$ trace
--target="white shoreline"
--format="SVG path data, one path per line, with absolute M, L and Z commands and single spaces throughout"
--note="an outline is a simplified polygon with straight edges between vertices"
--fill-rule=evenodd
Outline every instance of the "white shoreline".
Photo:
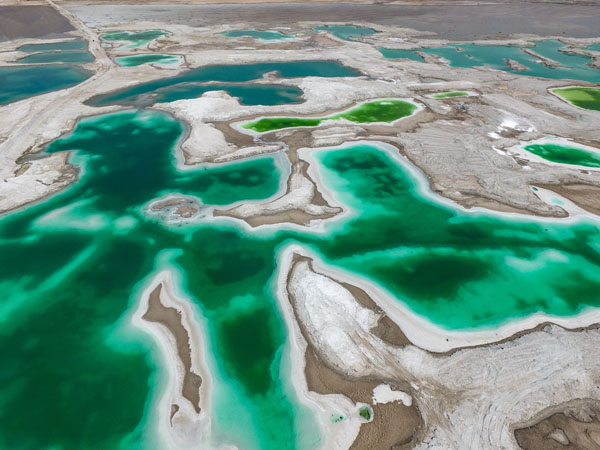
M 587 312 L 582 312 L 574 316 L 568 317 L 553 316 L 543 313 L 537 313 L 521 319 L 515 319 L 508 323 L 495 327 L 490 327 L 482 329 L 450 330 L 441 327 L 412 311 L 406 304 L 383 288 L 367 278 L 326 264 L 319 256 L 308 248 L 297 244 L 288 244 L 280 250 L 280 261 L 286 261 L 290 254 L 295 252 L 312 259 L 315 271 L 339 282 L 347 283 L 363 289 L 386 314 L 399 326 L 410 341 L 416 346 L 424 350 L 439 353 L 447 352 L 463 348 L 491 344 L 509 338 L 522 331 L 534 328 L 538 325 L 546 322 L 550 322 L 568 329 L 584 328 L 600 322 L 600 308 L 589 307 Z
M 319 165 L 312 154 L 316 151 L 339 150 L 360 145 L 368 145 L 379 149 L 386 153 L 412 177 L 416 179 L 415 190 L 424 198 L 455 211 L 476 216 L 484 215 L 495 216 L 500 218 L 519 221 L 564 223 L 579 222 L 582 218 L 569 216 L 564 218 L 548 217 L 522 213 L 497 211 L 482 207 L 475 207 L 467 208 L 452 200 L 436 193 L 431 190 L 430 181 L 424 173 L 407 159 L 401 155 L 398 149 L 392 145 L 382 141 L 364 140 L 356 140 L 339 145 L 314 148 L 305 147 L 298 150 L 299 155 L 310 164 L 309 171 L 313 180 L 320 180 L 317 184 L 321 193 L 325 196 L 325 192 L 339 204 L 343 204 L 335 193 L 324 185 L 320 176 L 316 175 L 312 168 Z M 596 215 L 586 212 L 586 216 L 596 221 L 600 220 Z
M 168 383 L 162 388 L 158 404 L 150 404 L 153 411 L 149 414 L 156 417 L 156 434 L 166 449 L 183 450 L 197 448 L 198 443 L 202 442 L 204 448 L 234 449 L 228 445 L 214 445 L 211 441 L 211 396 L 213 380 L 207 364 L 206 355 L 209 350 L 198 322 L 198 312 L 190 303 L 174 293 L 175 286 L 173 269 L 169 268 L 152 275 L 139 298 L 137 307 L 131 317 L 130 322 L 133 326 L 142 330 L 152 338 L 159 349 L 162 362 L 159 370 L 166 372 Z M 143 319 L 151 292 L 162 283 L 161 302 L 165 307 L 172 307 L 181 312 L 181 322 L 188 334 L 191 351 L 192 370 L 202 377 L 200 400 L 201 413 L 197 414 L 190 402 L 182 396 L 182 386 L 184 374 L 183 365 L 179 357 L 176 342 L 170 330 L 160 323 L 150 322 Z M 171 420 L 171 404 L 177 404 L 179 408 Z
M 340 450 L 350 448 L 357 436 L 362 423 L 356 411 L 358 406 L 342 394 L 330 394 L 324 395 L 308 390 L 305 372 L 306 365 L 305 354 L 307 343 L 301 332 L 288 297 L 286 280 L 291 266 L 294 249 L 300 247 L 292 244 L 277 254 L 277 267 L 275 300 L 287 331 L 287 336 L 284 352 L 289 354 L 291 373 L 289 375 L 291 384 L 295 391 L 299 402 L 309 408 L 313 413 L 318 422 L 323 440 L 319 448 L 325 449 Z M 330 420 L 333 413 L 342 413 L 347 417 L 343 421 L 335 423 Z
M 523 141 L 518 144 L 505 149 L 508 154 L 512 156 L 516 155 L 532 162 L 572 169 L 595 171 L 600 171 L 600 167 L 593 167 L 567 163 L 557 163 L 541 157 L 525 149 L 526 146 L 533 145 L 555 144 L 557 145 L 570 147 L 583 150 L 600 156 L 600 149 L 574 142 L 570 139 L 557 136 L 546 136 L 542 138 L 529 141 Z

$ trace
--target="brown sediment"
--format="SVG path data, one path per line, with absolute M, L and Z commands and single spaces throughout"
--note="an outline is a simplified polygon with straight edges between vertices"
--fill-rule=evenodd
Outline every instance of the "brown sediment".
M 543 65 L 550 68 L 557 68 L 563 66 L 559 63 L 549 58 L 543 56 L 532 50 L 527 48 L 523 48 L 522 50 L 523 52 L 540 60 Z
M 356 379 L 352 379 L 341 374 L 328 363 L 326 355 L 320 354 L 318 347 L 314 345 L 302 322 L 298 320 L 296 310 L 296 301 L 289 288 L 289 281 L 295 265 L 299 262 L 307 261 L 312 271 L 311 259 L 300 255 L 294 254 L 286 283 L 288 296 L 296 321 L 307 344 L 305 355 L 305 375 L 308 389 L 319 394 L 341 394 L 347 397 L 355 403 L 367 403 L 373 411 L 372 422 L 362 423 L 359 432 L 351 447 L 354 450 L 387 450 L 391 448 L 409 448 L 416 439 L 422 423 L 420 412 L 414 402 L 410 407 L 398 402 L 394 402 L 373 404 L 373 389 L 384 382 L 397 390 L 410 391 L 409 383 L 398 380 L 386 380 L 373 377 L 364 377 Z M 353 287 L 353 292 L 359 295 L 361 304 L 370 305 L 366 307 L 378 309 L 377 305 L 366 293 L 358 288 Z
M 173 423 L 173 421 L 172 423 L 173 418 L 180 408 L 178 404 L 171 404 L 170 419 L 170 423 L 172 427 Z
M 16 177 L 17 177 L 25 173 L 32 165 L 32 163 L 30 162 L 26 162 L 22 164 L 15 170 L 14 175 Z
M 184 218 L 191 218 L 198 214 L 199 210 L 196 206 L 190 205 L 183 205 L 178 207 L 175 211 L 175 215 Z
M 177 197 L 175 198 L 171 198 L 156 202 L 151 204 L 150 210 L 154 212 L 160 211 L 164 209 L 175 218 L 180 218 L 187 219 L 192 218 L 200 212 L 200 208 L 194 199 L 188 198 Z
M 515 429 L 514 433 L 519 446 L 524 450 L 600 450 L 600 421 L 598 415 L 600 411 L 600 402 L 592 399 L 578 399 L 571 402 L 553 407 L 540 413 L 533 424 L 522 428 Z
M 537 186 L 554 192 L 566 198 L 583 209 L 595 215 L 600 215 L 600 187 L 592 185 L 582 184 L 562 184 L 558 185 L 538 184 Z
M 600 150 L 600 142 L 596 141 L 589 140 L 583 139 L 572 139 L 572 141 L 578 144 L 596 148 Z
M 526 66 L 522 64 L 515 60 L 506 57 L 505 61 L 506 65 L 512 70 L 520 72 L 528 70 Z
M 305 178 L 314 186 L 313 193 L 310 203 L 319 206 L 327 206 L 331 208 L 331 212 L 326 212 L 322 214 L 314 215 L 300 209 L 292 209 L 274 212 L 270 212 L 266 211 L 257 215 L 249 217 L 243 217 L 235 212 L 235 208 L 228 210 L 214 210 L 213 215 L 217 217 L 220 216 L 232 217 L 238 219 L 243 220 L 251 226 L 256 227 L 263 225 L 277 224 L 282 223 L 293 223 L 305 226 L 314 220 L 324 220 L 334 217 L 342 212 L 342 208 L 336 207 L 330 207 L 318 189 L 317 185 L 308 174 L 308 163 L 300 159 L 297 154 L 297 150 L 290 149 L 286 153 L 292 166 L 291 175 L 288 177 L 286 191 L 282 197 L 292 192 L 292 175 L 300 173 Z
M 213 122 L 212 125 L 218 130 L 222 132 L 225 137 L 226 141 L 235 145 L 238 147 L 247 147 L 256 145 L 252 136 L 241 132 L 231 127 L 230 122 Z
M 397 324 L 388 317 L 385 313 L 365 291 L 358 287 L 347 283 L 341 282 L 340 284 L 349 291 L 360 305 L 373 311 L 376 313 L 381 315 L 376 327 L 372 328 L 370 332 L 384 341 L 394 346 L 403 346 L 412 344 Z
M 173 307 L 165 307 L 160 298 L 163 285 L 159 284 L 150 294 L 148 301 L 148 309 L 142 317 L 145 321 L 158 323 L 165 326 L 175 339 L 177 350 L 177 354 L 184 368 L 184 374 L 182 384 L 182 396 L 188 400 L 193 406 L 196 412 L 200 413 L 200 387 L 203 380 L 199 375 L 192 371 L 192 367 L 190 338 L 188 332 L 182 323 L 182 313 Z
M 154 203 L 151 208 L 152 211 L 158 211 L 164 208 L 174 206 L 180 205 L 186 202 L 188 200 L 181 198 L 175 198 L 173 199 L 169 199 L 167 200 Z

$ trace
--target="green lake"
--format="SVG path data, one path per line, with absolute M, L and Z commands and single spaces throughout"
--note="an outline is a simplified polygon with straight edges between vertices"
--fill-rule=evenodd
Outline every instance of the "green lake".
M 82 169 L 80 180 L 64 191 L 27 208 L 5 215 L 0 222 L 0 284 L 4 293 L 0 306 L 0 353 L 3 363 L 0 379 L 0 448 L 21 449 L 161 449 L 155 434 L 156 407 L 166 377 L 155 342 L 128 322 L 142 291 L 154 273 L 168 268 L 176 273 L 176 291 L 191 302 L 203 319 L 215 389 L 212 394 L 214 438 L 247 449 L 312 449 L 321 441 L 313 418 L 290 389 L 282 353 L 287 334 L 274 296 L 277 255 L 285 244 L 294 243 L 306 246 L 334 267 L 370 279 L 420 315 L 448 329 L 469 329 L 493 326 L 541 311 L 566 317 L 600 304 L 600 236 L 596 221 L 559 222 L 510 219 L 491 214 L 465 212 L 431 198 L 423 178 L 402 161 L 370 143 L 313 151 L 318 172 L 338 200 L 353 209 L 353 214 L 327 224 L 322 233 L 271 228 L 251 230 L 230 219 L 168 226 L 144 212 L 150 201 L 173 191 L 198 196 L 205 205 L 220 205 L 271 197 L 285 182 L 285 164 L 272 155 L 221 166 L 178 170 L 175 153 L 186 128 L 164 112 L 132 110 L 80 120 L 74 131 L 49 144 L 47 153 L 71 151 L 70 161 Z
M 438 93 L 430 95 L 431 98 L 440 99 L 469 96 L 469 93 L 465 92 L 441 92 L 443 93 Z
M 347 111 L 323 117 L 300 118 L 286 117 L 267 117 L 242 125 L 242 128 L 248 129 L 260 133 L 287 128 L 300 127 L 315 127 L 328 120 L 344 120 L 355 123 L 372 123 L 381 122 L 390 123 L 407 116 L 414 114 L 418 108 L 415 104 L 407 101 L 390 99 L 369 101 Z
M 571 146 L 553 143 L 545 143 L 541 144 L 532 144 L 522 147 L 526 150 L 542 158 L 556 163 L 578 165 L 589 167 L 600 168 L 600 150 L 596 152 L 575 146 Z
M 565 88 L 561 88 L 553 89 L 552 92 L 569 102 L 578 107 L 591 110 L 600 111 L 600 88 L 576 87 L 569 87 Z

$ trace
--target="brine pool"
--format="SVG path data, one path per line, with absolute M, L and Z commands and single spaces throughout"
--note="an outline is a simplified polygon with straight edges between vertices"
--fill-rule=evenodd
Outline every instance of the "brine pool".
M 61 193 L 0 219 L 0 285 L 4 294 L 0 304 L 0 353 L 3 363 L 0 380 L 0 448 L 32 448 L 93 449 L 116 448 L 162 448 L 155 435 L 156 406 L 167 376 L 154 342 L 142 332 L 131 327 L 129 318 L 152 275 L 167 268 L 177 272 L 177 291 L 195 306 L 206 322 L 210 369 L 216 381 L 212 397 L 214 438 L 247 449 L 314 448 L 321 440 L 313 417 L 296 399 L 282 355 L 287 334 L 274 297 L 276 258 L 282 246 L 293 242 L 303 245 L 337 268 L 371 279 L 418 314 L 443 327 L 454 330 L 491 327 L 541 311 L 566 317 L 600 305 L 600 234 L 595 220 L 568 222 L 508 218 L 492 214 L 465 212 L 433 199 L 406 164 L 372 144 L 354 144 L 346 148 L 314 150 L 317 168 L 327 188 L 355 213 L 327 224 L 321 233 L 278 228 L 251 230 L 230 219 L 169 226 L 144 213 L 149 202 L 169 192 L 198 196 L 206 206 L 270 198 L 284 182 L 285 165 L 276 156 L 266 156 L 228 165 L 179 170 L 174 157 L 185 128 L 169 114 L 156 111 L 132 110 L 80 120 L 73 132 L 49 144 L 46 153 L 71 152 L 70 161 L 82 169 L 80 180 Z
M 390 59 L 398 59 L 402 58 L 423 61 L 416 52 L 422 52 L 442 57 L 446 59 L 452 67 L 460 67 L 465 68 L 483 66 L 487 66 L 500 70 L 521 75 L 559 79 L 569 79 L 585 81 L 596 83 L 600 82 L 600 71 L 588 65 L 592 59 L 585 56 L 566 53 L 560 50 L 566 49 L 566 45 L 558 41 L 552 40 L 536 41 L 533 47 L 525 47 L 494 45 L 479 45 L 470 43 L 450 44 L 445 47 L 410 50 L 378 48 L 384 57 Z M 537 57 L 525 53 L 522 49 L 529 49 L 543 57 L 548 58 L 560 64 L 560 67 L 548 67 L 538 61 Z M 506 63 L 507 58 L 516 61 L 524 66 L 526 70 L 518 71 L 510 68 Z

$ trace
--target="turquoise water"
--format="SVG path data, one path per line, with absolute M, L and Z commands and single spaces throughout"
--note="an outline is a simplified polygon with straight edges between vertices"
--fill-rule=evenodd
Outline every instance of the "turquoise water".
M 593 44 L 587 47 L 589 50 L 596 51 L 600 51 L 600 44 Z
M 0 67 L 0 105 L 3 105 L 44 93 L 74 86 L 84 81 L 90 77 L 93 73 L 72 65 L 29 65 L 23 66 Z
M 113 32 L 102 35 L 101 39 L 107 42 L 128 42 L 131 43 L 125 47 L 128 48 L 135 48 L 143 46 L 160 37 L 167 35 L 167 32 L 160 30 L 146 30 L 148 31 L 134 32 Z
M 370 28 L 354 26 L 355 25 L 325 25 L 321 26 L 314 27 L 314 31 L 318 31 L 322 30 L 327 31 L 339 38 L 343 40 L 350 41 L 354 40 L 354 38 L 359 38 L 366 35 L 371 35 L 379 32 L 375 30 Z
M 423 62 L 423 59 L 419 55 L 415 53 L 415 50 L 391 49 L 381 47 L 377 47 L 381 54 L 387 59 L 408 59 L 420 62 Z
M 100 106 L 109 104 L 148 105 L 158 102 L 168 102 L 180 99 L 195 98 L 207 91 L 226 90 L 233 96 L 239 96 L 243 104 L 257 105 L 255 104 L 270 105 L 295 102 L 300 102 L 302 92 L 296 87 L 280 85 L 232 85 L 228 83 L 238 83 L 256 80 L 270 72 L 277 71 L 281 78 L 297 78 L 310 76 L 329 77 L 347 77 L 360 75 L 356 70 L 342 65 L 334 61 L 294 61 L 290 62 L 263 63 L 223 66 L 207 66 L 187 71 L 179 75 L 133 86 L 105 95 L 97 96 L 85 103 L 95 106 Z M 229 84 L 204 84 L 208 82 L 220 82 Z
M 166 266 L 178 269 L 177 290 L 189 299 L 205 317 L 212 373 L 218 381 L 218 390 L 213 395 L 215 436 L 246 449 L 313 448 L 319 441 L 313 421 L 291 393 L 281 357 L 286 334 L 274 296 L 276 257 L 283 245 L 294 242 L 307 246 L 333 266 L 371 279 L 419 314 L 444 327 L 458 329 L 490 326 L 540 311 L 569 316 L 590 305 L 600 306 L 600 236 L 597 222 L 540 222 L 532 220 L 506 220 L 494 215 L 466 213 L 434 201 L 423 193 L 424 183 L 394 157 L 372 145 L 355 144 L 345 149 L 324 149 L 313 152 L 321 176 L 340 201 L 354 209 L 355 215 L 326 225 L 323 235 L 307 231 L 248 230 L 229 220 L 168 227 L 143 213 L 148 202 L 171 191 L 198 196 L 204 204 L 222 204 L 271 197 L 282 183 L 278 162 L 270 156 L 218 167 L 204 167 L 182 172 L 175 167 L 174 149 L 186 130 L 167 113 L 129 111 L 81 120 L 74 132 L 51 143 L 47 152 L 74 151 L 69 160 L 84 169 L 80 180 L 62 193 L 0 219 L 0 281 L 4 294 L 0 304 L 0 354 L 4 368 L 0 375 L 0 448 L 21 449 L 56 448 L 66 449 L 159 448 L 152 419 L 165 374 L 154 357 L 156 348 L 149 338 L 128 326 L 127 320 L 149 275 Z
M 16 50 L 23 52 L 30 53 L 39 52 L 62 51 L 84 50 L 88 48 L 88 43 L 84 40 L 70 40 L 66 41 L 54 43 L 34 44 L 27 44 L 20 47 Z
M 93 55 L 86 51 L 70 51 L 66 52 L 58 52 L 36 53 L 22 58 L 18 60 L 19 63 L 28 64 L 53 63 L 86 63 L 95 61 Z
M 229 37 L 251 37 L 262 40 L 279 40 L 293 38 L 296 36 L 282 33 L 278 31 L 272 31 L 250 30 L 237 30 L 232 32 L 223 33 L 224 36 Z
M 551 68 L 536 62 L 536 58 L 525 53 L 519 47 L 505 46 L 486 46 L 467 43 L 463 44 L 452 44 L 442 48 L 424 48 L 416 50 L 422 52 L 440 56 L 448 60 L 451 66 L 467 68 L 471 67 L 488 66 L 498 70 L 523 75 L 556 79 L 569 79 L 593 82 L 600 82 L 600 71 L 586 65 L 590 62 L 590 58 L 578 55 L 569 55 L 558 50 L 566 46 L 558 41 L 547 40 L 549 41 L 537 41 L 535 47 L 528 47 L 537 53 L 560 63 L 563 67 Z M 380 48 L 380 51 L 385 58 L 408 58 L 406 51 Z M 507 58 L 512 59 L 527 67 L 526 71 L 521 72 L 510 69 L 505 62 Z
M 139 54 L 137 55 L 115 58 L 115 60 L 119 65 L 127 67 L 137 66 L 145 64 L 150 64 L 154 63 L 159 64 L 165 64 L 170 65 L 177 64 L 181 61 L 180 57 L 172 55 L 156 54 Z

